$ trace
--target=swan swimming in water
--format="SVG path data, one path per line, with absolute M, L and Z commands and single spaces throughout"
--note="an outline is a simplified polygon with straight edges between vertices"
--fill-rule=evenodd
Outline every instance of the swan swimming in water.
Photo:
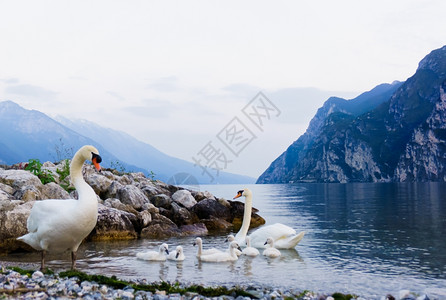
M 224 252 L 215 248 L 211 248 L 209 249 L 203 250 L 202 245 L 202 239 L 199 237 L 198 237 L 194 240 L 193 245 L 194 246 L 198 245 L 197 257 L 201 257 L 202 255 L 206 255 Z
M 230 236 L 229 234 L 225 240 L 225 242 L 231 242 L 235 240 L 235 239 L 234 235 L 230 234 Z M 240 256 L 242 253 L 243 252 L 237 249 L 235 249 L 235 252 L 237 256 Z M 225 251 L 228 252 L 229 252 L 229 248 Z
M 262 254 L 265 256 L 272 258 L 278 257 L 282 255 L 281 254 L 279 250 L 275 248 L 274 247 L 274 240 L 270 237 L 269 237 L 264 244 L 270 246 L 264 250 Z
M 238 260 L 238 257 L 235 252 L 235 249 L 241 250 L 237 242 L 235 241 L 234 241 L 229 244 L 229 252 L 222 252 L 205 255 L 201 255 L 200 258 L 201 261 L 210 262 L 221 262 L 234 261 Z
M 275 223 L 275 224 L 263 226 L 257 229 L 249 235 L 251 240 L 251 245 L 256 248 L 265 248 L 264 241 L 270 236 L 274 241 L 276 248 L 281 249 L 289 249 L 293 248 L 301 241 L 305 234 L 305 231 L 301 231 L 299 234 L 292 228 L 280 223 Z M 252 207 L 252 193 L 250 189 L 246 188 L 238 192 L 234 199 L 244 196 L 245 198 L 245 203 L 244 214 L 241 228 L 235 237 L 235 240 L 242 245 L 249 229 L 251 219 Z
M 159 251 L 155 251 L 139 252 L 135 256 L 139 259 L 151 261 L 165 261 L 167 258 L 165 254 L 165 253 L 169 255 L 168 246 L 165 242 L 159 246 Z
M 183 248 L 182 246 L 178 246 L 177 245 L 176 250 L 169 252 L 169 255 L 167 257 L 168 260 L 182 261 L 186 258 L 185 257 L 183 250 Z
M 250 237 L 248 236 L 247 235 L 245 239 L 247 247 L 242 250 L 242 254 L 248 256 L 254 257 L 259 255 L 260 253 L 258 249 L 253 247 L 251 247 L 250 241 Z
M 85 161 L 90 160 L 98 171 L 100 171 L 100 164 L 102 160 L 97 149 L 89 144 L 80 148 L 75 154 L 70 165 L 70 171 L 71 181 L 76 189 L 78 194 L 78 199 L 51 199 L 35 202 L 27 220 L 27 225 L 28 233 L 16 239 L 26 243 L 37 250 L 42 251 L 41 270 L 44 269 L 46 252 L 63 252 L 69 250 L 72 258 L 71 269 L 75 270 L 76 258 L 76 254 L 79 246 L 83 240 L 93 229 L 97 223 L 98 207 L 97 197 L 90 185 L 85 182 L 82 173 L 82 168 Z

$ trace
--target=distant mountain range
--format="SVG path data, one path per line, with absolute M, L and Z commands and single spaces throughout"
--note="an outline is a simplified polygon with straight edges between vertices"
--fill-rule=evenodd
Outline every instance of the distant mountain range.
M 380 85 L 352 100 L 337 98 L 328 99 L 311 121 L 307 131 L 288 147 L 269 167 L 258 179 L 256 183 L 323 182 L 381 182 L 446 181 L 446 46 L 431 52 L 421 61 L 415 74 L 406 81 Z
M 91 144 L 97 147 L 103 158 L 103 166 L 129 171 L 142 172 L 150 176 L 154 173 L 154 178 L 176 184 L 238 183 L 253 183 L 256 179 L 249 177 L 223 172 L 212 182 L 209 176 L 203 173 L 202 169 L 190 162 L 166 155 L 152 146 L 142 142 L 125 133 L 100 126 L 94 123 L 83 120 L 70 120 L 63 117 L 52 118 L 41 112 L 34 110 L 28 110 L 11 101 L 2 101 L 0 105 L 0 164 L 13 164 L 27 161 L 32 158 L 44 161 L 56 161 L 67 158 L 71 158 L 75 151 L 83 145 Z

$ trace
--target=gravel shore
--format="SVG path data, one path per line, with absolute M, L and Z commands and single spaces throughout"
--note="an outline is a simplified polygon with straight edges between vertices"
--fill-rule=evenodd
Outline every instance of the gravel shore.
M 91 300 L 108 299 L 136 299 L 141 300 L 148 299 L 163 300 L 167 299 L 184 300 L 192 299 L 235 300 L 264 299 L 268 300 L 275 299 L 331 300 L 338 299 L 352 299 L 365 300 L 363 297 L 335 293 L 331 295 L 318 294 L 308 291 L 283 290 L 258 286 L 208 287 L 199 287 L 198 291 L 203 291 L 203 293 L 196 292 L 196 286 L 180 283 L 149 283 L 143 279 L 132 282 L 124 282 L 114 278 L 110 278 L 98 275 L 98 278 L 105 278 L 110 281 L 115 280 L 122 286 L 117 287 L 114 283 L 108 284 L 100 281 L 82 279 L 82 274 L 86 276 L 95 276 L 81 273 L 81 276 L 66 276 L 62 273 L 49 275 L 38 271 L 30 272 L 25 275 L 23 270 L 35 270 L 38 264 L 4 262 L 0 261 L 1 268 L 0 273 L 0 299 L 87 299 Z M 396 299 L 389 294 L 378 299 L 384 299 L 426 300 L 431 299 L 426 295 L 416 296 L 407 291 L 401 291 Z M 12 270 L 16 266 L 22 270 Z

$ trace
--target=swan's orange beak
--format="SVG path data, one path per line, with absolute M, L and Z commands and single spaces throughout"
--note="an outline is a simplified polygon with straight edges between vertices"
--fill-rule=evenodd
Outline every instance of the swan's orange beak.
M 93 156 L 92 160 L 93 164 L 97 170 L 97 171 L 101 171 L 101 167 L 99 163 L 102 162 L 102 158 L 98 155 L 94 153 L 93 152 Z
M 232 199 L 234 199 L 238 198 L 242 196 L 242 192 L 244 191 L 239 191 L 235 197 Z

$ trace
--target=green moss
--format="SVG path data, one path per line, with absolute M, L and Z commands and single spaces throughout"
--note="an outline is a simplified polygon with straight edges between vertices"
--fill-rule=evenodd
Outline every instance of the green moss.
M 225 287 L 205 287 L 201 285 L 192 285 L 185 288 L 180 287 L 179 283 L 172 284 L 167 282 L 154 283 L 145 285 L 137 284 L 119 279 L 115 276 L 110 277 L 101 275 L 89 275 L 85 273 L 77 271 L 68 271 L 59 273 L 59 277 L 76 277 L 80 281 L 93 281 L 99 284 L 104 284 L 114 288 L 120 289 L 129 286 L 136 290 L 147 291 L 154 293 L 157 291 L 164 291 L 169 294 L 176 293 L 184 294 L 188 292 L 198 293 L 198 294 L 209 297 L 213 297 L 222 295 L 241 296 L 247 296 L 253 298 L 255 297 L 253 295 L 239 288 L 235 288 L 229 289 Z
M 28 275 L 30 278 L 35 271 L 36 270 L 28 270 L 17 267 L 8 267 L 6 268 L 14 271 L 17 272 L 22 275 Z M 42 273 L 49 275 L 53 275 L 54 273 L 55 272 L 48 268 Z
M 333 296 L 332 297 L 336 300 L 346 300 L 355 299 L 358 297 L 355 295 L 339 293 L 335 293 L 331 295 Z

